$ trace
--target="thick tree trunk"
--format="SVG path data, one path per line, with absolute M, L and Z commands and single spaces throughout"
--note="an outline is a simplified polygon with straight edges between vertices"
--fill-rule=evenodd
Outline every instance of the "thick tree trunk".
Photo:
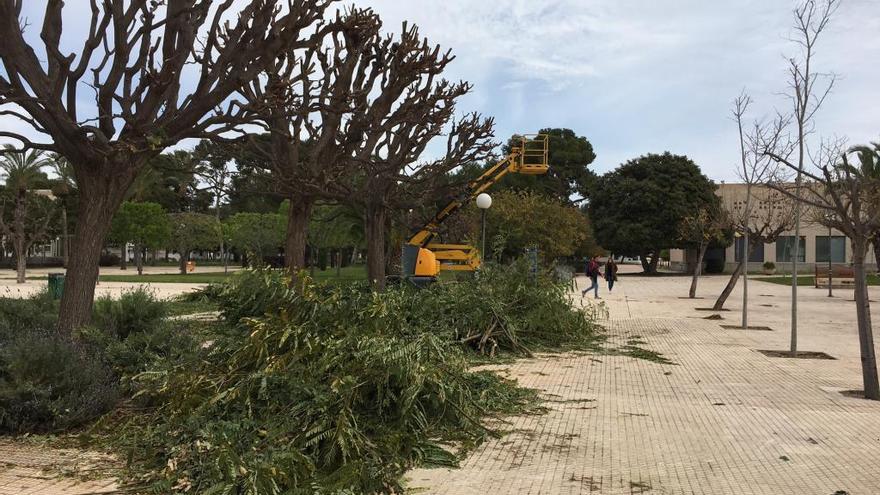
M 643 251 L 639 255 L 639 259 L 642 263 L 642 271 L 646 273 L 651 273 L 651 265 L 652 263 L 648 261 L 648 251 Z
M 314 204 L 314 199 L 310 197 L 299 196 L 289 198 L 288 220 L 285 241 L 285 265 L 291 276 L 295 276 L 298 271 L 306 267 L 306 251 L 308 231 L 308 224 Z
M 694 299 L 696 295 L 697 286 L 700 275 L 701 277 L 703 260 L 708 247 L 708 243 L 702 243 L 698 249 L 698 253 L 697 262 L 693 272 L 691 284 L 689 291 L 689 298 Z
M 21 242 L 15 242 L 15 247 L 17 275 L 16 280 L 17 283 L 22 284 L 26 282 L 26 270 L 27 250 Z
M 137 270 L 139 276 L 143 274 L 143 247 L 135 243 L 134 247 L 135 249 L 134 254 L 134 258 Z
M 181 275 L 187 275 L 187 263 L 189 256 L 189 251 L 183 252 L 185 251 L 181 250 L 179 260 L 179 271 Z
M 365 225 L 365 230 L 367 246 L 367 265 L 368 279 L 375 290 L 383 290 L 385 286 L 385 237 L 386 219 L 387 213 L 385 209 L 377 205 L 368 205 L 366 210 Z
M 111 224 L 112 217 L 119 207 L 132 180 L 114 176 L 115 182 L 101 182 L 102 178 L 94 177 L 82 181 L 82 193 L 78 210 L 77 225 L 72 242 L 65 284 L 60 306 L 58 327 L 60 331 L 68 333 L 88 323 L 91 317 L 96 282 L 98 278 L 100 254 Z
M 855 279 L 855 296 L 858 328 L 863 378 L 864 393 L 866 398 L 874 400 L 880 400 L 880 384 L 878 384 L 878 374 L 874 344 L 865 266 L 864 263 L 867 250 L 867 245 L 864 239 L 853 240 L 853 264 Z

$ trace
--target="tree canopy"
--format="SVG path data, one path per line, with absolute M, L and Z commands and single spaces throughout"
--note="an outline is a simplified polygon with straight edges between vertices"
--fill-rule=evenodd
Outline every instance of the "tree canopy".
M 554 198 L 549 198 L 539 193 L 527 191 L 500 191 L 493 194 L 493 203 L 487 214 L 487 249 L 499 248 L 505 257 L 515 257 L 521 255 L 526 247 L 537 246 L 541 257 L 546 260 L 573 255 L 592 239 L 587 218 L 579 209 Z
M 550 167 L 546 175 L 536 176 L 528 176 L 513 174 L 505 178 L 501 186 L 509 189 L 532 191 L 567 202 L 574 198 L 587 198 L 594 187 L 598 176 L 588 168 L 596 158 L 592 145 L 586 137 L 577 135 L 573 130 L 566 128 L 545 128 L 538 132 L 549 136 L 549 145 L 548 162 Z M 509 152 L 510 142 L 504 149 L 505 153 Z
M 651 252 L 654 260 L 662 249 L 681 247 L 685 244 L 680 238 L 679 227 L 682 220 L 717 201 L 714 192 L 716 187 L 687 156 L 666 153 L 660 154 L 650 154 L 631 160 L 600 178 L 590 197 L 589 213 L 598 242 L 605 248 L 617 254 L 641 255 L 644 261 Z M 646 265 L 648 272 L 653 270 Z
M 282 215 L 274 213 L 237 213 L 228 220 L 228 236 L 230 245 L 260 259 L 264 256 L 279 252 L 278 248 L 284 243 L 285 221 Z

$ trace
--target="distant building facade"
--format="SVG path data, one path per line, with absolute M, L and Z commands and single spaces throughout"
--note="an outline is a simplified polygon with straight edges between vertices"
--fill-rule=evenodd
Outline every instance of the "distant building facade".
M 817 221 L 818 212 L 813 209 L 802 206 L 798 259 L 804 273 L 812 272 L 816 264 L 827 264 L 830 256 L 831 264 L 850 264 L 852 260 L 852 250 L 849 240 L 841 233 L 832 229 L 829 237 L 829 229 Z M 790 271 L 795 240 L 793 229 L 782 232 L 776 242 L 758 245 L 750 257 L 748 265 L 749 272 L 762 270 L 764 262 L 774 262 L 777 273 L 786 273 Z M 754 186 L 753 191 L 752 219 L 753 224 L 760 222 L 772 223 L 775 219 L 773 215 L 785 215 L 777 210 L 792 208 L 790 201 L 782 201 L 779 195 L 762 186 Z M 720 184 L 716 192 L 726 211 L 732 216 L 742 218 L 746 197 L 746 184 Z M 710 249 L 705 256 L 707 260 L 723 260 L 724 272 L 732 272 L 736 267 L 744 252 L 744 239 L 738 236 L 732 245 L 726 248 Z M 675 270 L 686 271 L 691 269 L 697 257 L 694 250 L 675 249 L 670 251 L 670 267 Z M 871 248 L 866 259 L 869 270 L 876 269 L 876 261 Z

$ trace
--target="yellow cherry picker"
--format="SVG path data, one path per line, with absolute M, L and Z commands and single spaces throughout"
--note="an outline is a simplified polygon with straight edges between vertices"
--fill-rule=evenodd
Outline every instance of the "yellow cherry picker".
M 443 222 L 509 173 L 516 173 L 526 175 L 540 175 L 548 172 L 548 136 L 539 134 L 519 136 L 516 143 L 505 158 L 486 171 L 478 178 L 470 182 L 462 193 L 453 199 L 409 238 L 403 247 L 402 260 L 402 277 L 419 286 L 426 285 L 436 280 L 442 270 L 459 271 L 475 271 L 481 265 L 481 255 L 475 247 L 464 244 L 455 244 L 433 243 Z

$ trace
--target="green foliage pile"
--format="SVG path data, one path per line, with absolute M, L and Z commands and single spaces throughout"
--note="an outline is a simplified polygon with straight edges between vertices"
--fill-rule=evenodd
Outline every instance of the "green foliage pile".
M 202 294 L 215 298 L 226 323 L 225 331 L 215 331 L 200 354 L 165 362 L 133 377 L 140 408 L 148 413 L 127 417 L 125 424 L 107 423 L 116 446 L 123 449 L 131 462 L 133 478 L 156 491 L 188 490 L 197 493 L 400 493 L 400 476 L 415 464 L 454 465 L 458 459 L 455 446 L 468 448 L 492 433 L 483 424 L 487 416 L 522 412 L 534 404 L 535 394 L 488 372 L 472 372 L 469 335 L 486 334 L 484 341 L 515 351 L 565 345 L 589 345 L 595 337 L 591 319 L 568 305 L 564 289 L 542 277 L 533 283 L 523 266 L 489 268 L 478 280 L 434 286 L 424 291 L 403 285 L 378 294 L 360 285 L 333 286 L 316 284 L 303 275 L 293 284 L 278 271 L 247 271 Z

